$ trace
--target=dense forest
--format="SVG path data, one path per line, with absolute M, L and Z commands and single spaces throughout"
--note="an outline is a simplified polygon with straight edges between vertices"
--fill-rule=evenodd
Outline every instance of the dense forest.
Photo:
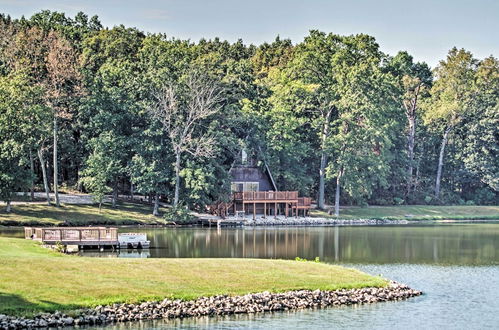
M 41 11 L 30 18 L 12 19 L 7 15 L 0 15 L 0 198 L 9 203 L 19 191 L 43 191 L 56 193 L 54 205 L 59 206 L 58 190 L 91 192 L 99 202 L 108 193 L 115 204 L 118 194 L 142 194 L 152 201 L 161 200 L 198 209 L 213 202 L 227 200 L 230 193 L 228 171 L 243 147 L 269 166 L 279 189 L 297 190 L 303 195 L 312 196 L 320 209 L 330 205 L 465 204 L 499 204 L 499 62 L 494 56 L 477 60 L 468 50 L 453 48 L 435 69 L 416 61 L 405 51 L 390 55 L 383 53 L 373 37 L 365 34 L 345 36 L 313 30 L 298 44 L 278 37 L 271 43 L 255 45 L 219 40 L 182 40 L 163 34 L 152 34 L 123 26 L 104 28 L 98 18 L 79 13 L 72 19 L 61 12 Z

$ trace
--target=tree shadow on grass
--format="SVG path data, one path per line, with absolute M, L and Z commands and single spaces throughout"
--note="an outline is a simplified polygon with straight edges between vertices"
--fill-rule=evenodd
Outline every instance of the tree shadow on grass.
M 1 292 L 0 293 L 0 314 L 14 315 L 19 316 L 28 316 L 28 317 L 41 312 L 51 312 L 60 311 L 75 310 L 80 306 L 74 305 L 61 304 L 43 300 L 38 301 L 40 302 L 34 303 L 29 301 L 25 299 L 19 295 Z

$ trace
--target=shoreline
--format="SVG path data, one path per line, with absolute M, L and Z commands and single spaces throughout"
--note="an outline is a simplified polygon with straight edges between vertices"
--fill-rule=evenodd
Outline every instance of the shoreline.
M 0 329 L 15 329 L 79 326 L 86 325 L 105 325 L 117 323 L 144 320 L 184 318 L 188 317 L 215 316 L 274 312 L 312 308 L 322 308 L 345 305 L 361 305 L 382 302 L 404 300 L 424 294 L 422 292 L 391 280 L 386 287 L 370 287 L 358 289 L 346 289 L 330 291 L 312 290 L 300 290 L 281 293 L 271 293 L 267 291 L 237 296 L 220 295 L 208 297 L 203 297 L 193 300 L 175 300 L 165 299 L 161 301 L 153 301 L 134 304 L 128 304 L 124 303 L 79 310 L 72 316 L 60 312 L 50 313 L 40 313 L 31 318 L 27 318 L 14 316 L 0 315 Z
M 406 219 L 333 219 L 315 218 L 289 218 L 286 220 L 275 219 L 259 220 L 255 221 L 251 220 L 244 222 L 240 227 L 244 228 L 263 227 L 317 227 L 340 226 L 365 226 L 388 225 L 405 225 L 424 224 L 447 223 L 476 223 L 499 222 L 499 219 Z M 170 223 L 162 224 L 146 224 L 142 223 L 130 224 L 112 224 L 104 222 L 102 223 L 92 223 L 84 226 L 94 227 L 92 226 L 101 226 L 123 228 L 186 228 L 190 227 L 209 228 L 196 222 L 185 224 L 174 224 Z M 46 227 L 71 227 L 74 225 L 63 223 L 58 224 L 48 223 L 36 223 L 10 222 L 6 224 L 0 223 L 0 228 Z

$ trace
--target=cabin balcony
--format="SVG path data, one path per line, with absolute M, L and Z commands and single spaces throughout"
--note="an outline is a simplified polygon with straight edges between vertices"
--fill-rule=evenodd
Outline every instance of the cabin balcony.
M 244 192 L 234 192 L 233 197 L 234 201 L 238 202 L 247 203 L 263 203 L 288 202 L 290 203 L 297 202 L 298 198 L 298 191 L 276 191 L 278 192 L 270 191 L 246 191 Z

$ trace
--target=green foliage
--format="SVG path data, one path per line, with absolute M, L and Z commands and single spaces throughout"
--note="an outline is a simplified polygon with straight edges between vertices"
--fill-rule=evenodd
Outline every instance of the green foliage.
M 173 206 L 171 207 L 166 210 L 163 216 L 163 217 L 166 222 L 170 222 L 178 224 L 184 224 L 194 222 L 195 218 L 190 212 L 186 206 L 181 203 L 177 204 L 179 205 Z
M 121 162 L 121 155 L 124 148 L 124 142 L 110 132 L 107 132 L 102 134 L 97 138 L 92 139 L 90 143 L 92 147 L 93 151 L 88 157 L 83 171 L 81 180 L 85 187 L 92 193 L 99 204 L 102 204 L 104 195 L 112 191 L 111 185 L 115 184 L 118 178 L 123 174 L 125 170 Z
M 233 43 L 218 39 L 195 42 L 167 37 L 163 34 L 150 34 L 120 25 L 110 29 L 102 27 L 97 17 L 90 18 L 82 12 L 71 18 L 60 12 L 42 11 L 27 19 L 0 18 L 0 198 L 10 200 L 13 192 L 28 189 L 31 179 L 41 186 L 41 166 L 35 156 L 34 177 L 29 168 L 29 155 L 41 149 L 48 161 L 54 149 L 48 148 L 54 114 L 58 119 L 59 181 L 70 187 L 79 182 L 101 202 L 107 193 L 129 193 L 132 185 L 137 193 L 173 201 L 176 180 L 174 140 L 148 112 L 155 103 L 158 92 L 166 86 L 175 86 L 178 104 L 185 110 L 189 100 L 187 81 L 192 72 L 201 72 L 205 81 L 216 82 L 221 94 L 220 110 L 196 122 L 196 127 L 187 138 L 193 148 L 210 138 L 212 150 L 208 158 L 182 151 L 178 173 L 182 179 L 179 199 L 191 209 L 203 210 L 205 205 L 230 199 L 228 172 L 243 145 L 258 159 L 258 167 L 269 165 L 279 190 L 296 190 L 303 195 L 317 197 L 320 187 L 319 172 L 323 158 L 326 202 L 332 204 L 337 187 L 341 203 L 350 205 L 422 203 L 460 203 L 499 204 L 499 165 L 497 128 L 499 124 L 499 64 L 493 56 L 477 61 L 469 51 L 454 48 L 432 73 L 427 64 L 415 62 L 410 54 L 402 51 L 392 57 L 383 53 L 374 38 L 363 34 L 348 36 L 312 31 L 299 43 L 277 37 L 273 42 L 249 47 L 239 40 Z M 443 162 L 442 193 L 438 201 L 431 198 L 443 135 L 449 129 Z M 410 115 L 414 116 L 414 147 L 411 155 L 408 146 Z M 407 113 L 416 97 L 418 102 L 413 114 Z M 177 120 L 174 126 L 182 128 L 185 121 Z M 54 172 L 52 160 L 47 172 Z
M 402 198 L 396 197 L 393 198 L 395 204 L 397 205 L 401 205 L 404 204 L 405 201 Z
M 308 260 L 304 258 L 297 257 L 296 256 L 295 261 L 307 262 L 308 261 L 318 263 L 320 263 L 320 259 L 319 257 L 315 257 L 315 259 L 313 260 Z

